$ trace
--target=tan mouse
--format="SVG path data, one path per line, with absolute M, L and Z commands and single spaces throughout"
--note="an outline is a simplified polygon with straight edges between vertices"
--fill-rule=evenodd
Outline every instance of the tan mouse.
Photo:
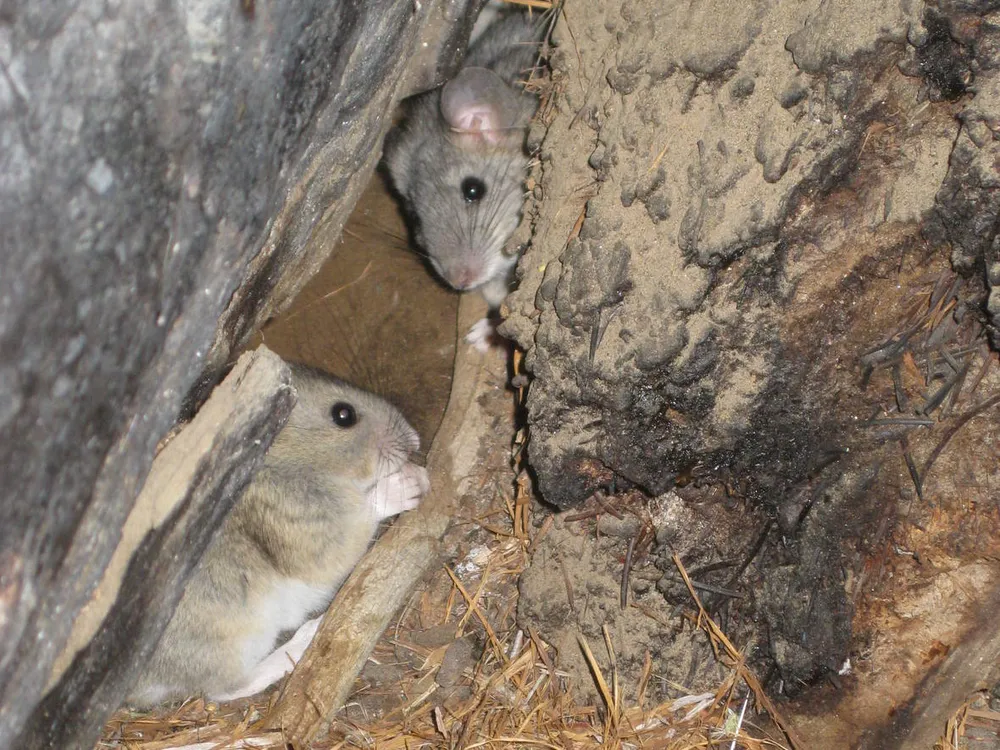
M 381 520 L 414 508 L 430 487 L 425 469 L 407 460 L 419 447 L 419 437 L 397 409 L 381 398 L 302 365 L 292 365 L 292 383 L 299 397 L 284 429 L 277 435 L 260 469 L 236 503 L 191 576 L 174 615 L 143 674 L 126 699 L 132 705 L 145 706 L 200 694 L 212 700 L 224 701 L 257 694 L 289 672 L 314 636 L 321 614 L 368 547 Z M 278 635 L 298 628 L 293 638 L 279 646 Z

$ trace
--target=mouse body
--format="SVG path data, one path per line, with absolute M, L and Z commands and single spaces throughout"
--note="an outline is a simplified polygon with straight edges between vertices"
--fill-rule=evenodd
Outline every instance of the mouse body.
M 538 106 L 538 96 L 523 87 L 537 61 L 546 24 L 540 16 L 516 10 L 499 13 L 474 42 L 457 76 L 442 87 L 409 99 L 403 121 L 387 138 L 384 163 L 410 217 L 414 239 L 439 277 L 458 291 L 478 290 L 494 310 L 507 294 L 518 254 L 506 252 L 505 246 L 520 222 L 529 157 L 524 149 L 528 125 Z
M 312 639 L 322 613 L 371 542 L 381 520 L 416 507 L 429 486 L 426 470 L 408 461 L 408 456 L 419 448 L 419 437 L 397 409 L 381 398 L 310 368 L 292 364 L 292 383 L 299 396 L 286 425 L 275 438 L 259 470 L 231 510 L 190 577 L 181 600 L 141 678 L 126 700 L 133 705 L 146 706 L 199 694 L 213 700 L 229 700 L 256 694 L 290 671 Z M 279 635 L 297 629 L 293 637 L 278 647 Z

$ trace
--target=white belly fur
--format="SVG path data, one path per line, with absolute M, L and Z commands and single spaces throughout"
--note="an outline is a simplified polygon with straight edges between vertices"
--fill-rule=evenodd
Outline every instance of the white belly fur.
M 280 632 L 296 629 L 306 621 L 311 614 L 322 611 L 328 605 L 331 598 L 330 589 L 326 587 L 318 587 L 297 579 L 286 578 L 275 585 L 271 593 L 258 601 L 256 617 L 258 628 L 245 639 L 241 649 L 242 661 L 245 669 L 249 671 L 262 661 L 275 647 L 275 641 Z

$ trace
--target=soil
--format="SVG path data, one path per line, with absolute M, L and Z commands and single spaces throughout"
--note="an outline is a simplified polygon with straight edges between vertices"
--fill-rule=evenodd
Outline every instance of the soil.
M 607 513 L 584 520 L 573 520 L 578 514 L 571 511 L 557 514 L 551 527 L 536 546 L 529 567 L 520 577 L 518 623 L 541 634 L 557 650 L 559 666 L 568 673 L 571 688 L 581 704 L 598 704 L 601 699 L 578 640 L 586 639 L 605 674 L 613 672 L 610 657 L 604 648 L 605 627 L 615 650 L 615 665 L 626 701 L 637 701 L 641 692 L 656 704 L 675 697 L 713 692 L 723 681 L 726 670 L 712 655 L 704 633 L 680 615 L 690 608 L 690 596 L 670 558 L 674 552 L 683 556 L 694 573 L 699 561 L 723 550 L 734 553 L 743 542 L 719 537 L 710 523 L 699 523 L 677 494 L 670 493 L 647 503 L 641 503 L 621 519 Z M 693 522 L 682 541 L 671 533 L 676 522 Z M 624 606 L 621 597 L 626 556 L 630 561 Z M 651 678 L 644 686 L 642 676 L 648 658 Z M 711 586 L 712 576 L 698 578 Z M 657 541 L 655 529 L 665 530 Z

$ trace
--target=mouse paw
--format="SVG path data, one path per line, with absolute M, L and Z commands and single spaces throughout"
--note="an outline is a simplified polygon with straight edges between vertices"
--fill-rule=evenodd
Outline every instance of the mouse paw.
M 487 317 L 479 320 L 470 328 L 465 337 L 465 341 L 479 352 L 486 353 L 494 342 L 497 336 L 496 330 L 493 321 Z
M 379 480 L 369 493 L 369 499 L 375 511 L 376 517 L 380 521 L 406 511 L 417 508 L 423 495 L 429 490 L 429 480 L 426 469 L 408 462 L 398 471 Z
M 247 682 L 240 688 L 231 692 L 211 695 L 211 699 L 223 702 L 251 696 L 261 692 L 292 671 L 313 639 L 319 626 L 322 617 L 316 617 L 304 623 L 286 643 L 276 649 L 250 671 Z

